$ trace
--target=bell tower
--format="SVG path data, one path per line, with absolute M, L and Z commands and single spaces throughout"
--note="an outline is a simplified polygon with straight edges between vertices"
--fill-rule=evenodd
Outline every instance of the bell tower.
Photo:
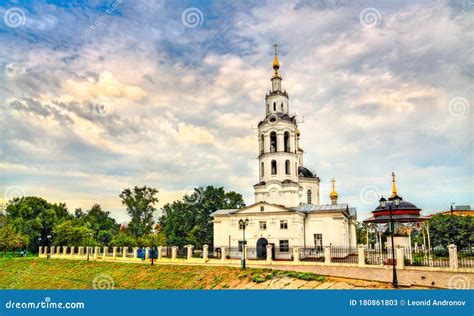
M 298 159 L 297 132 L 297 125 L 295 117 L 289 115 L 289 98 L 287 92 L 282 89 L 282 78 L 279 73 L 280 65 L 277 50 L 277 46 L 275 43 L 273 65 L 274 73 L 271 79 L 271 90 L 265 95 L 265 118 L 258 125 L 259 159 L 259 182 L 254 186 L 256 202 L 265 201 L 269 203 L 281 205 L 288 207 L 295 207 L 299 205 L 300 201 L 299 195 L 298 172 L 299 163 Z

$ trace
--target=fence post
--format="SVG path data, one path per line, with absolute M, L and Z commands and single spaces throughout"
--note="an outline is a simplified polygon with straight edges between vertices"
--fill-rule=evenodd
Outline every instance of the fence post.
M 71 259 L 73 257 L 75 249 L 75 246 L 71 246 L 71 254 L 70 252 Z
M 188 245 L 186 246 L 187 248 L 187 260 L 191 260 L 192 258 L 192 254 L 194 246 L 192 245 Z
M 117 247 L 113 247 L 113 256 L 112 254 L 113 259 L 115 259 L 117 254 Z
M 273 245 L 269 244 L 267 245 L 266 246 L 266 262 L 269 264 L 273 263 L 272 262 L 272 251 Z
M 65 256 L 66 256 L 67 252 L 67 246 L 63 246 L 62 249 L 62 255 Z
M 61 247 L 59 246 L 57 246 L 56 253 L 59 257 L 61 251 Z
M 43 253 L 43 246 L 39 246 L 38 251 L 38 256 L 41 257 Z
M 128 252 L 128 245 L 127 247 L 123 247 L 123 251 L 122 258 L 125 259 L 127 258 Z
M 365 246 L 360 244 L 359 246 L 358 244 L 358 266 L 360 267 L 364 267 L 365 265 Z
M 226 248 L 227 247 L 223 246 L 221 248 L 221 261 L 224 262 L 225 262 L 227 258 L 226 257 Z
M 54 254 L 55 256 L 55 246 L 51 246 L 50 248 L 50 252 L 51 258 Z
M 295 263 L 299 263 L 300 262 L 300 258 L 299 254 L 300 248 L 298 247 L 293 247 L 293 260 Z
M 449 258 L 449 263 L 450 269 L 456 270 L 457 268 L 458 270 L 458 261 L 457 246 L 453 244 L 451 244 L 448 246 Z
M 403 269 L 405 268 L 404 257 L 404 247 L 399 245 L 396 248 L 396 265 L 397 269 Z
M 83 246 L 78 246 L 78 256 L 82 256 L 83 252 Z
M 133 258 L 136 259 L 137 259 L 137 257 L 138 247 L 133 247 Z
M 149 251 L 150 249 L 151 248 L 147 247 L 145 249 L 145 260 L 147 260 L 151 257 L 149 257 Z
M 177 248 L 178 247 L 174 246 L 172 248 L 171 257 L 172 255 L 171 259 L 174 260 L 176 259 L 177 252 Z
M 157 260 L 163 259 L 162 258 L 162 246 L 158 246 L 157 249 Z
M 330 265 L 331 263 L 331 246 L 324 246 L 324 257 L 325 259 L 324 264 L 326 265 Z
M 206 262 L 208 261 L 208 247 L 210 247 L 206 244 L 207 245 L 203 245 L 203 261 Z
M 108 253 L 108 247 L 103 247 L 103 259 L 105 259 Z

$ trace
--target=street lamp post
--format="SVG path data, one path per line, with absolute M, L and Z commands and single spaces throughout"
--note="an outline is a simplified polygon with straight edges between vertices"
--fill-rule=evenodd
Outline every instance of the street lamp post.
M 391 203 L 387 206 L 389 207 L 390 221 L 389 227 L 391 239 L 392 264 L 393 278 L 392 283 L 394 288 L 398 288 L 398 282 L 396 270 L 395 252 L 394 239 L 394 223 L 392 213 L 392 207 L 393 203 Z M 398 207 L 400 203 L 400 199 L 401 198 L 396 195 L 393 199 L 395 203 L 395 206 Z M 386 199 L 382 197 L 379 202 L 381 207 L 384 208 L 386 207 Z
M 239 222 L 239 226 L 242 228 L 243 232 L 242 252 L 242 257 L 241 261 L 242 269 L 244 270 L 246 269 L 246 265 L 245 248 L 246 242 L 245 238 L 245 234 L 246 226 L 249 224 L 249 220 L 248 219 L 242 220 L 244 219 L 240 219 Z
M 47 259 L 50 259 L 51 253 L 50 245 L 51 241 L 51 237 L 52 237 L 51 235 L 47 235 L 47 243 L 48 247 L 47 252 Z
M 88 232 L 87 235 L 88 236 L 87 241 L 87 261 L 89 261 L 90 257 L 90 244 L 91 234 L 92 236 L 91 232 Z
M 155 251 L 155 247 L 153 244 L 151 252 L 151 265 L 154 265 L 154 259 Z

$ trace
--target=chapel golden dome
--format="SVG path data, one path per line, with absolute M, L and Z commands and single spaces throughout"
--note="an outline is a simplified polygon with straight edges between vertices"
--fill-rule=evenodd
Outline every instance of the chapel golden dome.
M 333 200 L 338 198 L 338 194 L 335 190 L 335 181 L 336 183 L 335 179 L 332 179 L 332 190 L 330 194 L 330 199 Z

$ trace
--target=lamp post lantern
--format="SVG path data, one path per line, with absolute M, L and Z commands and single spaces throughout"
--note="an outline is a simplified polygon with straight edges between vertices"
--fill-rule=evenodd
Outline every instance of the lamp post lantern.
M 240 219 L 239 222 L 239 226 L 242 228 L 243 232 L 242 252 L 242 257 L 241 261 L 242 269 L 245 270 L 246 268 L 246 263 L 245 248 L 246 242 L 245 237 L 245 233 L 246 227 L 249 223 L 249 221 L 248 219 L 242 220 L 244 219 Z

